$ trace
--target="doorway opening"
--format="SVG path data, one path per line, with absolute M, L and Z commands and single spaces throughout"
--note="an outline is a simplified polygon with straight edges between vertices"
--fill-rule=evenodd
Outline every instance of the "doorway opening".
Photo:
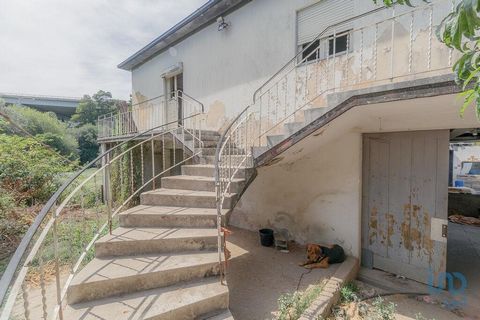
M 183 91 L 183 72 L 165 78 L 166 84 L 166 95 L 168 102 L 173 101 L 175 104 L 175 110 L 173 112 L 172 116 L 176 117 L 179 124 L 182 125 L 183 123 L 183 106 L 182 99 L 181 95 Z
M 455 129 L 450 131 L 449 164 L 448 221 L 447 266 L 447 273 L 452 279 L 453 287 L 450 291 L 455 303 L 458 303 L 467 314 L 480 314 L 479 304 L 480 300 L 480 277 L 478 273 L 480 266 L 480 136 L 478 135 L 480 128 L 472 128 L 470 129 Z

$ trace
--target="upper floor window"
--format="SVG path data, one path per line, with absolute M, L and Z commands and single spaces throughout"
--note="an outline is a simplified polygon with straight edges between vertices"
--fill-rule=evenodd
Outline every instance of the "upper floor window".
M 298 50 L 306 49 L 302 54 L 302 61 L 313 61 L 319 59 L 324 59 L 335 54 L 339 54 L 347 51 L 348 38 L 351 36 L 344 31 L 352 29 L 353 25 L 348 19 L 352 18 L 354 14 L 354 0 L 320 0 L 309 6 L 297 11 L 297 46 Z M 322 39 L 316 41 L 310 47 L 309 44 L 323 32 Z M 336 30 L 328 27 L 336 25 Z M 337 34 L 334 39 L 333 34 Z M 337 25 L 344 21 L 341 25 Z
M 343 33 L 342 35 L 336 36 L 337 37 L 332 36 L 328 38 L 328 55 L 331 56 L 338 54 L 344 53 L 348 50 L 349 33 Z
M 351 49 L 349 44 L 350 38 L 350 32 L 343 32 L 337 36 L 331 36 L 318 40 L 312 41 L 314 42 L 304 44 L 301 46 L 302 54 L 302 63 L 321 60 L 330 57 L 344 53 Z

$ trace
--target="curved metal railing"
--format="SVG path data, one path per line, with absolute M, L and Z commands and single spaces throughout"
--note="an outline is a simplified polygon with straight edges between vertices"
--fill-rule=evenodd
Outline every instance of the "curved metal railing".
M 223 133 L 218 143 L 215 157 L 217 205 L 218 221 L 221 221 L 221 210 L 233 180 L 245 166 L 252 166 L 254 158 L 267 151 L 292 133 L 297 127 L 306 125 L 314 119 L 308 119 L 303 111 L 309 108 L 318 108 L 322 114 L 332 109 L 331 104 L 335 106 L 338 101 L 329 102 L 329 94 L 413 79 L 451 73 L 453 51 L 435 39 L 434 30 L 444 17 L 455 7 L 451 0 L 440 0 L 415 8 L 396 7 L 389 9 L 382 7 L 348 19 L 325 28 L 318 36 L 300 50 L 297 54 L 254 93 L 252 104 L 246 107 L 230 124 Z M 290 123 L 293 129 L 288 128 Z
M 10 261 L 0 281 L 0 319 L 32 319 L 63 318 L 63 308 L 66 302 L 67 291 L 73 278 L 93 256 L 95 243 L 98 238 L 111 231 L 117 224 L 117 214 L 138 202 L 140 193 L 145 190 L 156 188 L 162 176 L 177 174 L 181 165 L 192 161 L 201 154 L 202 146 L 201 135 L 204 107 L 197 101 L 196 111 L 180 119 L 153 127 L 138 134 L 104 152 L 72 176 L 59 188 L 42 209 L 28 230 Z M 188 96 L 182 93 L 182 100 Z M 193 98 L 188 98 L 193 103 Z
M 129 137 L 135 134 L 174 120 L 179 116 L 178 109 L 182 118 L 187 118 L 189 114 L 195 113 L 200 102 L 182 91 L 178 90 L 168 94 L 167 96 L 161 95 L 146 99 L 134 104 L 127 110 L 105 114 L 98 117 L 97 125 L 98 129 L 98 138 L 102 140 L 121 137 Z M 192 123 L 187 125 L 193 126 Z

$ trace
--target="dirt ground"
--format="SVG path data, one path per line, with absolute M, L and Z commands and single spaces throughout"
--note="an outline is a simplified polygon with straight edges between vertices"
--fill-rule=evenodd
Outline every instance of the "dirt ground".
M 254 320 L 275 319 L 275 313 L 278 309 L 277 301 L 281 294 L 295 292 L 300 281 L 299 290 L 304 290 L 311 284 L 317 283 L 331 276 L 337 268 L 335 264 L 326 269 L 316 269 L 306 274 L 307 270 L 297 265 L 305 259 L 305 248 L 298 246 L 292 247 L 289 253 L 283 253 L 275 249 L 261 246 L 258 233 L 235 228 L 230 228 L 234 233 L 227 238 L 227 247 L 232 253 L 232 257 L 229 261 L 227 273 L 227 279 L 230 292 L 230 310 L 236 320 Z
M 335 308 L 329 320 L 347 319 L 352 320 L 356 320 L 371 319 L 371 315 L 367 314 L 362 316 L 362 310 L 373 310 L 372 303 L 376 297 L 381 296 L 385 304 L 391 303 L 395 303 L 395 311 L 393 315 L 396 320 L 429 320 L 433 319 L 438 320 L 450 320 L 471 319 L 458 310 L 450 310 L 439 300 L 427 295 L 413 294 L 402 294 L 386 295 L 389 291 L 365 283 L 356 279 L 355 284 L 360 288 L 358 295 L 361 302 L 355 302 L 340 304 Z

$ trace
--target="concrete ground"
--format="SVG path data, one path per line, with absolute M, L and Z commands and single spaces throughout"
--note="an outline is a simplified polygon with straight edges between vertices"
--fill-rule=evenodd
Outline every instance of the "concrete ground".
M 440 294 L 424 296 L 421 300 L 418 295 L 395 295 L 387 299 L 397 304 L 397 319 L 415 319 L 415 313 L 421 313 L 426 319 L 480 319 L 480 227 L 471 226 L 449 223 L 448 228 L 447 263 L 447 273 L 460 272 L 466 277 L 467 284 L 464 294 L 458 293 L 453 295 L 449 292 L 444 292 Z M 411 280 L 396 277 L 391 274 L 382 271 L 362 268 L 358 278 L 363 282 L 368 284 L 378 292 L 404 292 L 430 294 L 429 288 L 425 285 Z M 453 301 L 460 301 L 459 305 L 452 311 L 445 304 Z M 460 281 L 454 283 L 456 289 L 460 288 Z
M 326 269 L 315 269 L 306 275 L 307 270 L 297 265 L 305 259 L 305 248 L 298 246 L 292 247 L 289 253 L 283 253 L 273 248 L 261 247 L 258 233 L 232 227 L 233 234 L 227 237 L 227 248 L 231 251 L 232 255 L 228 265 L 227 274 L 227 279 L 230 292 L 230 310 L 236 320 L 252 320 L 275 319 L 275 313 L 278 309 L 277 301 L 281 294 L 294 292 L 301 278 L 299 290 L 304 290 L 311 284 L 317 283 L 330 276 L 336 271 L 339 265 L 333 265 Z
M 447 255 L 447 272 L 459 272 L 463 274 L 468 282 L 465 290 L 466 304 L 462 309 L 469 315 L 477 315 L 480 320 L 480 227 L 456 224 L 457 223 L 448 223 L 448 230 Z

